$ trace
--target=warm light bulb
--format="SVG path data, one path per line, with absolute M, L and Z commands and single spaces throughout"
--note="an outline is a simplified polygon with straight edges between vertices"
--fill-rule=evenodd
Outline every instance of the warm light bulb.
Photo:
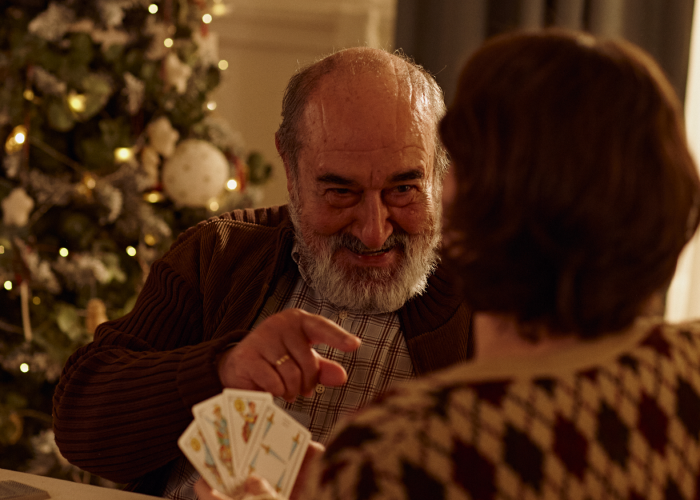
M 126 162 L 132 159 L 133 155 L 133 152 L 131 148 L 121 147 L 114 150 L 114 156 L 116 161 L 121 162 Z
M 206 106 L 210 111 L 214 111 L 215 110 L 217 106 L 216 102 L 212 101 L 209 101 Z
M 12 131 L 8 137 L 5 144 L 5 149 L 6 153 L 10 154 L 14 154 L 20 152 L 27 138 L 27 128 L 23 125 L 19 125 L 14 127 Z
M 164 46 L 168 48 L 172 47 L 174 43 L 172 39 L 173 38 L 166 38 L 163 43 L 164 43 Z
M 227 61 L 225 60 L 220 60 L 218 64 L 219 69 L 222 70 L 222 71 L 227 69 L 229 65 Z
M 220 3 L 216 3 L 216 4 L 212 6 L 212 13 L 217 16 L 221 16 L 225 14 L 226 14 L 227 10 L 226 6 Z
M 72 111 L 78 113 L 83 113 L 86 109 L 86 95 L 78 94 L 72 91 L 67 98 L 68 104 Z
M 235 190 L 238 186 L 238 182 L 234 179 L 229 179 L 226 184 L 227 189 L 231 191 Z
M 96 180 L 89 174 L 85 174 L 84 179 L 83 177 L 83 182 L 87 188 L 92 189 L 96 188 Z
M 67 248 L 63 247 L 59 249 L 59 255 L 62 257 L 66 257 L 69 255 L 69 251 Z
M 41 304 L 41 300 L 40 297 L 36 296 L 34 296 L 32 300 L 33 304 L 35 305 L 39 305 Z
M 207 13 L 202 16 L 202 20 L 205 24 L 209 24 L 212 22 L 212 18 L 211 14 Z
M 8 280 L 4 282 L 4 288 L 9 291 L 10 290 L 12 290 L 13 286 L 11 281 Z
M 149 13 L 154 14 L 156 14 L 158 11 L 158 6 L 155 4 L 150 4 L 148 8 Z
M 157 203 L 163 200 L 164 196 L 160 193 L 156 191 L 151 191 L 153 192 L 146 193 L 144 194 L 144 198 L 146 202 L 153 203 Z
M 22 363 L 20 366 L 20 371 L 23 373 L 27 373 L 29 370 L 29 365 L 26 363 Z
M 144 241 L 147 245 L 152 246 L 156 244 L 156 238 L 151 234 L 146 234 L 144 237 Z
M 3 245 L 0 245 L 0 254 L 4 254 L 5 250 Z
M 35 96 L 33 91 L 30 89 L 26 89 L 23 93 L 23 97 L 28 101 L 32 101 L 33 100 Z
M 137 252 L 135 248 L 133 246 L 129 246 L 126 248 L 126 252 L 129 256 L 133 257 L 135 256 Z
M 219 203 L 216 201 L 214 200 L 210 202 L 209 207 L 211 211 L 217 211 L 219 208 Z

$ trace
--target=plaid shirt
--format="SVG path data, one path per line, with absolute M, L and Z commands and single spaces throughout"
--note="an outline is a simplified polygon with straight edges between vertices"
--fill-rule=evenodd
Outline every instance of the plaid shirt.
M 314 440 L 326 443 L 333 429 L 340 418 L 351 414 L 396 383 L 413 378 L 415 373 L 401 329 L 397 313 L 370 314 L 339 308 L 325 300 L 308 284 L 304 270 L 299 266 L 301 277 L 292 280 L 288 275 L 280 280 L 256 321 L 254 327 L 268 317 L 285 309 L 296 308 L 328 318 L 362 340 L 362 345 L 355 352 L 347 353 L 322 345 L 313 346 L 319 354 L 342 365 L 348 373 L 347 383 L 340 387 L 328 387 L 318 384 L 313 396 L 309 398 L 299 396 L 292 404 L 276 397 L 275 402 L 308 428 Z M 163 497 L 179 500 L 196 500 L 192 485 L 200 477 L 185 457 L 174 467 Z M 298 254 L 295 247 L 291 253 L 298 265 Z

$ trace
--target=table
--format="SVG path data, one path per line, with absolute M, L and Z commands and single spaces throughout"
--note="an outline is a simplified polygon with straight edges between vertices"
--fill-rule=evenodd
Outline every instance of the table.
M 65 500 L 152 500 L 156 497 L 113 489 L 79 483 L 47 477 L 24 473 L 10 470 L 0 469 L 0 480 L 11 480 L 19 482 L 47 491 L 52 499 Z

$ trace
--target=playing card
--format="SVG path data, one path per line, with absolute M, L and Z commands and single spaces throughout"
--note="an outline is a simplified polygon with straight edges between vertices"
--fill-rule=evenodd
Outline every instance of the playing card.
M 224 485 L 219 471 L 217 468 L 212 455 L 206 443 L 196 422 L 194 420 L 181 436 L 178 441 L 178 445 L 190 462 L 211 487 L 218 489 L 224 489 Z
M 224 404 L 223 394 L 219 394 L 193 406 L 192 410 L 196 421 L 209 448 L 228 492 L 234 489 L 238 483 L 235 478 L 230 436 Z
M 268 480 L 272 487 L 285 497 L 289 497 L 311 438 L 311 433 L 280 408 L 273 404 L 268 406 L 262 415 L 262 418 L 256 426 L 260 427 L 259 431 L 254 433 L 251 439 L 250 447 L 244 459 L 246 469 L 242 475 L 246 476 L 252 472 Z
M 246 472 L 243 460 L 249 449 L 253 437 L 260 429 L 261 416 L 269 405 L 273 404 L 272 396 L 265 392 L 230 389 L 225 389 L 223 393 L 229 431 L 231 439 L 231 449 L 233 457 L 234 473 L 238 476 L 245 476 Z

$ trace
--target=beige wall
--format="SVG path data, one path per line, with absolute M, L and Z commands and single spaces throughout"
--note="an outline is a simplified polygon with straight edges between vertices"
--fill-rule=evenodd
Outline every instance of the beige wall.
M 286 83 L 298 67 L 340 48 L 362 45 L 391 49 L 394 33 L 396 0 L 229 0 L 230 13 L 214 21 L 210 27 L 219 35 L 219 57 L 228 61 L 230 67 L 222 74 L 222 82 L 213 95 L 217 103 L 217 113 L 225 117 L 241 135 L 248 149 L 260 151 L 274 166 L 272 179 L 264 188 L 260 205 L 284 204 L 287 199 L 284 169 L 274 147 L 274 134 L 280 122 L 281 101 Z

